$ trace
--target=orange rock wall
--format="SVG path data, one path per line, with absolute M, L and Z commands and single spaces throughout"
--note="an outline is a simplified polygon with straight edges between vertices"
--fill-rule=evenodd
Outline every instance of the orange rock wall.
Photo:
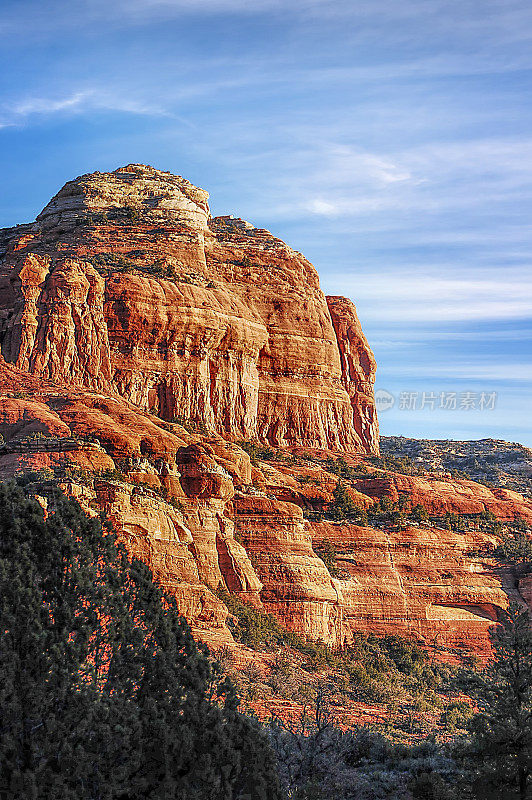
M 312 264 L 266 231 L 232 218 L 209 219 L 206 193 L 179 177 L 134 164 L 117 172 L 84 176 L 67 184 L 41 213 L 35 225 L 3 232 L 7 253 L 0 273 L 0 295 L 2 356 L 22 370 L 49 380 L 119 395 L 143 409 L 156 409 L 167 419 L 178 417 L 195 420 L 212 430 L 238 438 L 256 438 L 277 446 L 296 444 L 378 452 L 377 426 L 372 397 L 375 363 L 350 301 L 333 298 L 331 313 Z
M 520 516 L 532 524 L 531 504 L 518 493 L 511 490 L 488 487 L 470 480 L 448 479 L 429 475 L 423 476 L 412 476 L 392 473 L 386 476 L 376 475 L 356 481 L 357 490 L 372 498 L 388 497 L 391 501 L 396 502 L 403 496 L 411 506 L 420 504 L 431 514 L 440 515 L 445 513 L 474 514 L 489 511 L 502 520 L 511 520 Z
M 304 520 L 299 506 L 274 500 L 263 495 L 246 495 L 240 494 L 235 497 L 235 525 L 237 538 L 242 542 L 263 585 L 263 589 L 260 596 L 266 611 L 273 614 L 289 629 L 335 646 L 343 640 L 343 612 L 336 584 L 322 561 L 313 550 L 310 530 Z
M 410 635 L 431 647 L 460 648 L 486 655 L 489 627 L 510 596 L 529 603 L 530 583 L 479 554 L 493 541 L 479 532 L 456 533 L 424 526 L 384 530 L 330 522 L 306 522 L 301 507 L 330 501 L 337 478 L 316 461 L 306 467 L 278 452 L 279 458 L 253 466 L 243 449 L 215 435 L 194 434 L 140 410 L 118 398 L 107 398 L 98 393 L 38 383 L 34 377 L 0 362 L 0 432 L 7 443 L 0 448 L 0 476 L 7 477 L 29 470 L 54 469 L 66 476 L 60 481 L 65 491 L 78 498 L 89 513 L 104 512 L 130 551 L 148 564 L 161 584 L 176 596 L 180 608 L 199 637 L 216 647 L 233 641 L 226 623 L 228 611 L 216 594 L 219 587 L 235 593 L 258 608 L 275 615 L 287 628 L 337 647 L 348 642 L 356 631 Z M 532 504 L 514 493 L 502 492 L 470 482 L 392 475 L 381 477 L 379 472 L 358 482 L 358 491 L 351 490 L 357 501 L 368 507 L 374 500 L 360 485 L 374 496 L 392 496 L 390 486 L 433 511 L 437 496 L 445 503 L 436 509 L 475 514 L 489 507 L 503 520 L 520 514 L 532 521 Z M 318 554 L 331 545 L 336 554 L 337 575 L 332 575 Z
M 355 466 L 367 454 L 378 452 L 378 429 L 372 393 L 375 363 L 351 301 L 340 297 L 324 298 L 315 269 L 304 257 L 267 232 L 230 217 L 209 218 L 208 194 L 182 178 L 138 164 L 111 173 L 87 175 L 68 183 L 45 208 L 35 224 L 0 231 L 0 397 L 0 478 L 39 469 L 43 493 L 52 476 L 92 514 L 105 512 L 131 553 L 147 563 L 163 586 L 174 595 L 197 635 L 216 646 L 233 641 L 218 589 L 233 591 L 257 608 L 273 614 L 290 629 L 337 647 L 347 643 L 355 631 L 392 632 L 416 637 L 430 646 L 459 647 L 485 654 L 489 628 L 510 596 L 530 603 L 530 582 L 478 555 L 491 541 L 478 533 L 459 534 L 421 526 L 386 530 L 304 520 L 302 510 L 327 508 L 338 478 L 327 470 L 327 459 L 343 453 Z M 373 468 L 348 487 L 353 500 L 366 508 L 383 496 L 421 505 L 432 514 L 493 512 L 501 520 L 532 519 L 532 505 L 519 494 L 466 481 L 388 473 Z M 255 439 L 278 448 L 271 461 L 253 461 L 234 440 Z M 318 553 L 333 546 L 337 571 L 330 572 Z
M 513 587 L 513 577 L 487 558 L 473 555 L 486 547 L 490 538 L 477 533 L 459 534 L 450 531 L 423 527 L 410 527 L 405 530 L 386 530 L 331 523 L 312 523 L 312 544 L 318 551 L 324 542 L 332 543 L 337 553 L 338 581 L 344 615 L 344 634 L 347 641 L 351 632 L 388 633 L 413 637 L 430 647 L 458 648 L 483 654 L 487 652 L 489 628 L 497 618 L 498 609 L 507 607 L 509 593 L 519 599 Z

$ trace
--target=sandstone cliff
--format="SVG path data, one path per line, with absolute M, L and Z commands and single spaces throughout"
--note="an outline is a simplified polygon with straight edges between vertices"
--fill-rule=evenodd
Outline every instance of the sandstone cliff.
M 430 525 L 359 525 L 316 518 L 331 505 L 338 480 L 337 458 L 346 458 L 353 473 L 346 490 L 358 507 L 371 510 L 380 499 L 424 508 L 432 514 L 476 515 L 489 512 L 502 521 L 532 520 L 532 504 L 516 492 L 428 474 L 413 476 L 375 467 L 370 455 L 378 452 L 378 432 L 372 392 L 375 364 L 351 301 L 322 295 L 314 266 L 281 241 L 237 218 L 210 218 L 206 193 L 179 177 L 135 164 L 112 173 L 87 175 L 68 183 L 40 214 L 36 223 L 0 231 L 0 435 L 0 478 L 28 472 L 44 504 L 50 484 L 58 484 L 93 514 L 105 514 L 132 553 L 147 562 L 160 582 L 173 593 L 197 635 L 215 646 L 233 643 L 219 589 L 228 590 L 259 609 L 274 614 L 288 628 L 337 647 L 349 642 L 356 631 L 394 632 L 412 636 L 426 643 L 488 651 L 488 631 L 510 596 L 529 603 L 531 582 L 487 555 L 495 537 L 474 528 L 459 533 Z M 325 563 L 332 548 L 336 563 Z
M 42 211 L 35 224 L 2 231 L 5 252 L 0 275 L 1 352 L 4 358 L 26 372 L 49 380 L 121 396 L 142 409 L 154 409 L 166 419 L 181 417 L 231 437 L 260 440 L 279 446 L 292 444 L 378 452 L 378 433 L 372 393 L 375 363 L 350 301 L 332 297 L 329 305 L 319 286 L 316 270 L 304 257 L 267 232 L 233 217 L 210 218 L 207 193 L 179 177 L 140 165 L 130 165 L 111 173 L 86 175 L 68 183 Z
M 215 647 L 233 642 L 226 624 L 227 610 L 217 595 L 219 587 L 274 615 L 289 629 L 336 646 L 348 643 L 355 631 L 390 632 L 411 636 L 429 645 L 487 653 L 489 629 L 510 597 L 528 602 L 530 590 L 526 579 L 518 586 L 519 575 L 495 562 L 486 552 L 496 539 L 480 530 L 452 531 L 424 526 L 359 526 L 344 522 L 305 520 L 302 510 L 328 507 L 338 479 L 329 465 L 339 456 L 329 451 L 265 449 L 264 459 L 251 458 L 238 446 L 215 434 L 197 433 L 141 410 L 123 399 L 46 382 L 0 361 L 0 433 L 6 441 L 0 448 L 0 476 L 7 477 L 32 470 L 40 494 L 46 495 L 48 483 L 58 483 L 92 514 L 104 512 L 132 553 L 147 562 L 160 582 L 173 594 L 197 635 Z M 371 508 L 378 498 L 404 499 L 437 514 L 448 512 L 473 515 L 490 510 L 501 521 L 520 517 L 532 523 L 532 504 L 517 493 L 485 487 L 472 481 L 401 475 L 376 469 L 349 483 L 349 492 L 360 507 Z M 321 556 L 326 548 L 334 548 L 336 569 L 331 571 Z

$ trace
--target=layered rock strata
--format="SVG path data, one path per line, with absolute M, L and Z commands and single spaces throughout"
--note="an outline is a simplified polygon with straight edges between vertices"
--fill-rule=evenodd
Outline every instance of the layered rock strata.
M 208 194 L 182 178 L 141 165 L 130 165 L 111 173 L 86 175 L 68 183 L 41 212 L 35 224 L 2 231 L 5 252 L 0 275 L 0 333 L 2 357 L 26 372 L 50 380 L 121 396 L 143 409 L 154 409 L 168 419 L 179 417 L 193 420 L 214 431 L 237 438 L 254 438 L 276 445 L 300 445 L 378 452 L 377 422 L 371 393 L 376 365 L 349 300 L 332 298 L 329 305 L 319 286 L 316 270 L 304 257 L 267 232 L 232 217 L 209 218 Z
M 489 630 L 510 596 L 529 604 L 531 580 L 485 556 L 494 538 L 473 530 L 461 534 L 425 526 L 369 528 L 343 523 L 307 521 L 303 513 L 327 510 L 339 478 L 332 462 L 341 455 L 355 476 L 345 487 L 353 502 L 366 509 L 382 498 L 423 507 L 431 514 L 492 512 L 501 521 L 521 518 L 532 525 L 532 504 L 518 493 L 430 474 L 412 477 L 378 469 L 365 456 L 378 453 L 378 432 L 372 390 L 376 364 L 350 300 L 322 295 L 315 269 L 304 257 L 267 232 L 232 217 L 210 218 L 207 193 L 182 178 L 138 164 L 113 172 L 83 176 L 65 185 L 33 224 L 0 231 L 0 422 L 0 479 L 30 471 L 44 503 L 50 485 L 59 485 L 91 514 L 106 514 L 131 553 L 145 560 L 163 586 L 174 595 L 197 635 L 215 646 L 233 643 L 221 590 L 233 592 L 256 608 L 275 615 L 287 628 L 336 647 L 349 643 L 355 631 L 390 632 L 413 636 L 429 646 L 460 647 L 486 654 Z M 255 441 L 249 456 L 237 441 Z
M 328 468 L 338 453 L 299 450 L 299 455 L 271 450 L 267 461 L 253 460 L 237 445 L 218 436 L 189 432 L 178 423 L 169 423 L 118 398 L 105 397 L 98 393 L 45 383 L 0 362 L 0 432 L 6 442 L 0 448 L 0 477 L 33 471 L 42 495 L 50 482 L 59 483 L 68 494 L 77 497 L 89 514 L 105 513 L 131 553 L 145 560 L 165 589 L 173 593 L 196 634 L 215 648 L 233 642 L 219 588 L 234 593 L 250 604 L 277 617 L 287 628 L 336 647 L 348 644 L 356 631 L 409 635 L 435 650 L 459 648 L 485 655 L 489 647 L 489 630 L 510 596 L 521 602 L 530 602 L 530 581 L 508 567 L 504 569 L 486 555 L 495 538 L 474 530 L 458 533 L 421 524 L 401 530 L 388 525 L 380 529 L 343 523 L 306 521 L 302 509 L 328 506 L 338 479 Z M 518 494 L 489 488 L 473 482 L 406 476 L 377 470 L 347 487 L 357 504 L 368 507 L 379 497 L 405 497 L 411 505 L 421 505 L 433 513 L 476 514 L 490 509 L 501 520 L 521 517 L 532 524 L 532 505 Z M 321 555 L 335 551 L 335 569 L 331 572 Z
M 488 650 L 489 630 L 497 620 L 499 610 L 507 606 L 509 596 L 518 601 L 522 599 L 514 586 L 514 577 L 493 560 L 477 554 L 486 549 L 490 537 L 473 533 L 461 534 L 435 528 L 409 526 L 403 530 L 387 530 L 330 523 L 312 523 L 312 545 L 319 552 L 325 543 L 332 543 L 337 553 L 338 581 L 344 618 L 344 633 L 356 631 L 378 634 L 392 633 L 413 638 L 431 648 L 440 648 L 485 654 Z

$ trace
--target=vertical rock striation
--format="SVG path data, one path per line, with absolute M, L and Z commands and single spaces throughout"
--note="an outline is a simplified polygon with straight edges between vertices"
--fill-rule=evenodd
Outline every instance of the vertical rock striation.
M 109 173 L 93 173 L 68 182 L 40 213 L 35 224 L 2 231 L 5 253 L 0 270 L 0 333 L 2 357 L 26 372 L 50 380 L 121 396 L 142 409 L 154 409 L 168 420 L 177 417 L 191 420 L 228 437 L 259 440 L 276 446 L 299 445 L 378 453 L 377 425 L 372 393 L 375 363 L 351 303 L 343 298 L 325 298 L 313 265 L 272 234 L 233 217 L 210 218 L 207 193 L 180 177 L 142 165 L 130 165 Z
M 354 304 L 349 299 L 339 296 L 330 296 L 326 298 L 337 340 L 341 363 L 342 383 L 350 398 L 353 411 L 353 425 L 360 439 L 368 444 L 369 450 L 374 453 L 378 453 L 379 445 L 379 429 L 373 394 L 373 385 L 376 368 L 376 362 L 362 329 Z

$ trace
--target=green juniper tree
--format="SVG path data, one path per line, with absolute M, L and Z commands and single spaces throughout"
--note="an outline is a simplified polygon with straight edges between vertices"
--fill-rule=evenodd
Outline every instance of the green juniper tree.
M 185 621 L 179 616 L 174 599 L 160 591 L 144 563 L 130 558 L 111 532 L 105 532 L 98 520 L 88 518 L 76 503 L 56 493 L 50 497 L 48 514 L 16 484 L 0 484 L 0 796 L 0 800 L 216 800 L 277 800 L 279 793 L 270 748 L 255 724 L 238 713 L 233 691 L 219 677 L 202 648 L 196 645 Z
M 357 522 L 362 525 L 367 524 L 367 515 L 364 508 L 357 506 L 351 497 L 342 481 L 338 480 L 335 486 L 333 494 L 333 499 L 328 508 L 328 514 L 334 519 L 340 521 L 345 519 L 349 519 Z
M 493 636 L 494 657 L 486 675 L 480 694 L 480 713 L 475 716 L 472 722 L 472 743 L 470 752 L 473 768 L 470 784 L 473 796 L 485 800 L 526 800 L 532 796 L 532 637 L 529 613 L 512 603 Z

